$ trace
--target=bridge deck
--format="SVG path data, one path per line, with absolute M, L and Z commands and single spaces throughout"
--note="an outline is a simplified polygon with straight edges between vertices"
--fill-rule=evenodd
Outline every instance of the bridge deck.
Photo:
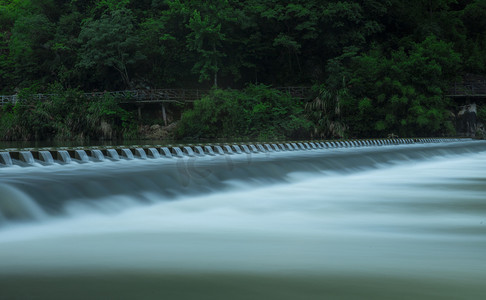
M 151 89 L 149 90 L 131 90 L 107 92 L 98 92 L 84 93 L 85 97 L 90 98 L 108 96 L 114 97 L 124 103 L 154 103 L 177 102 L 179 103 L 192 102 L 199 100 L 205 95 L 209 94 L 210 90 L 196 89 Z M 312 89 L 308 87 L 280 87 L 276 89 L 289 94 L 293 97 L 299 99 L 305 99 Z M 0 106 L 2 106 L 9 103 L 14 104 L 21 100 L 17 95 L 5 95 L 0 97 Z M 36 94 L 31 97 L 40 101 L 45 101 L 54 95 L 52 94 Z
M 157 103 L 176 102 L 181 103 L 197 101 L 210 92 L 208 89 L 151 89 L 149 90 L 130 90 L 106 92 L 93 92 L 84 94 L 86 98 L 102 97 L 107 95 L 115 98 L 119 100 L 123 103 Z M 446 94 L 447 97 L 479 97 L 486 98 L 486 81 L 465 81 L 463 82 L 456 82 Z M 275 89 L 288 94 L 297 99 L 305 99 L 310 95 L 311 87 L 278 87 Z M 0 106 L 10 103 L 14 104 L 20 101 L 18 95 L 0 95 Z M 54 94 L 36 94 L 31 96 L 35 99 L 42 101 L 48 100 Z
M 449 90 L 446 96 L 451 97 L 486 97 L 486 81 L 467 81 L 465 82 L 455 83 L 453 87 Z

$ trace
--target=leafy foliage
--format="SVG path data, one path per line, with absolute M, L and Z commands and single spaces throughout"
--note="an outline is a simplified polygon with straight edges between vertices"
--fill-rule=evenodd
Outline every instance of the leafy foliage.
M 60 1 L 0 0 L 0 90 L 5 94 L 15 94 L 33 86 L 38 92 L 48 92 L 50 85 L 60 83 L 64 92 L 73 90 L 96 91 L 132 88 L 195 87 L 200 88 L 220 87 L 228 90 L 215 92 L 193 109 L 213 116 L 204 121 L 208 128 L 204 130 L 182 121 L 189 136 L 222 136 L 237 135 L 233 125 L 213 118 L 215 112 L 224 119 L 227 114 L 235 116 L 239 134 L 250 136 L 298 135 L 300 128 L 308 129 L 308 124 L 302 124 L 304 109 L 307 120 L 313 123 L 312 135 L 362 137 L 369 136 L 450 134 L 454 130 L 450 119 L 451 101 L 444 96 L 448 86 L 463 73 L 486 74 L 486 2 L 482 0 L 457 1 L 453 0 L 408 1 L 390 0 L 223 0 L 219 1 L 145 0 Z M 32 120 L 39 128 L 15 136 L 45 137 L 62 132 L 77 134 L 74 128 L 91 125 L 74 117 L 65 128 L 50 121 L 49 109 L 33 103 L 29 112 L 50 125 L 43 126 Z M 286 95 L 270 93 L 264 97 L 260 83 L 270 86 L 316 86 L 315 102 L 288 105 Z M 19 112 L 7 117 L 15 107 L 7 107 L 0 122 L 20 122 L 29 118 Z M 340 114 L 330 109 L 339 97 Z M 61 113 L 86 111 L 74 106 Z M 261 89 L 253 94 L 257 99 L 248 99 L 252 89 Z M 105 99 L 107 107 L 117 111 L 109 99 Z M 230 89 L 247 87 L 241 94 Z M 127 126 L 122 132 L 133 132 L 133 126 Z M 119 120 L 125 118 L 122 112 L 116 111 Z M 84 106 L 72 99 L 71 104 Z M 6 137 L 14 137 L 9 130 Z
M 139 60 L 145 58 L 137 48 L 138 44 L 138 37 L 134 33 L 133 17 L 129 11 L 124 9 L 110 11 L 97 20 L 91 18 L 84 21 L 79 36 L 79 41 L 82 45 L 79 54 L 79 62 L 77 66 L 100 71 L 103 66 L 114 68 L 120 75 L 126 88 L 130 86 L 129 65 L 135 64 Z
M 184 112 L 179 125 L 178 137 L 203 138 L 226 138 L 245 137 L 263 139 L 271 139 L 287 137 L 296 138 L 305 136 L 310 128 L 311 123 L 305 120 L 302 105 L 296 99 L 263 85 L 251 85 L 242 91 L 232 90 L 215 90 L 209 95 L 194 103 L 194 109 Z
M 120 107 L 115 99 L 109 96 L 86 98 L 85 94 L 77 90 L 65 90 L 59 84 L 48 87 L 52 97 L 45 101 L 40 101 L 37 97 L 37 87 L 32 87 L 21 91 L 18 95 L 21 100 L 14 105 L 5 105 L 0 112 L 0 133 L 6 140 L 36 140 L 49 139 L 76 140 L 112 138 L 119 138 L 130 133 L 133 122 L 131 115 Z

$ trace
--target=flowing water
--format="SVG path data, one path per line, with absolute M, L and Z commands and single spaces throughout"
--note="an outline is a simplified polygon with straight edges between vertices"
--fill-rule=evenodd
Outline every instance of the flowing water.
M 305 150 L 227 155 L 168 157 L 25 167 L 13 166 L 0 169 L 0 299 L 486 299 L 486 142 L 472 142 Z

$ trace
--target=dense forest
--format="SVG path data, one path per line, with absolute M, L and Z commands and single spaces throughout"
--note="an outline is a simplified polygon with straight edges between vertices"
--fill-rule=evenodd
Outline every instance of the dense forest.
M 164 88 L 213 88 L 213 92 L 184 112 L 174 135 L 179 138 L 222 137 L 244 136 L 258 138 L 356 137 L 453 135 L 454 131 L 453 102 L 445 96 L 449 85 L 464 74 L 486 74 L 486 0 L 457 1 L 453 0 L 404 1 L 394 0 L 247 0 L 193 1 L 171 0 L 70 0 L 0 0 L 0 93 L 19 94 L 26 98 L 24 105 L 4 106 L 0 113 L 0 134 L 5 139 L 94 138 L 100 135 L 101 124 L 110 124 L 114 136 L 135 135 L 140 122 L 113 99 L 83 99 L 82 91 Z M 309 101 L 293 100 L 287 95 L 271 88 L 281 86 L 313 86 L 314 94 Z M 29 101 L 29 94 L 54 91 L 57 96 L 48 103 Z

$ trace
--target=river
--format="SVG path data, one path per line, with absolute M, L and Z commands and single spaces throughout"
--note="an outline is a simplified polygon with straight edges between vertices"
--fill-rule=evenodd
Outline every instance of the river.
M 486 290 L 486 143 L 481 141 L 314 150 L 197 157 L 171 158 L 61 165 L 0 168 L 0 299 L 358 299 L 484 299 Z

